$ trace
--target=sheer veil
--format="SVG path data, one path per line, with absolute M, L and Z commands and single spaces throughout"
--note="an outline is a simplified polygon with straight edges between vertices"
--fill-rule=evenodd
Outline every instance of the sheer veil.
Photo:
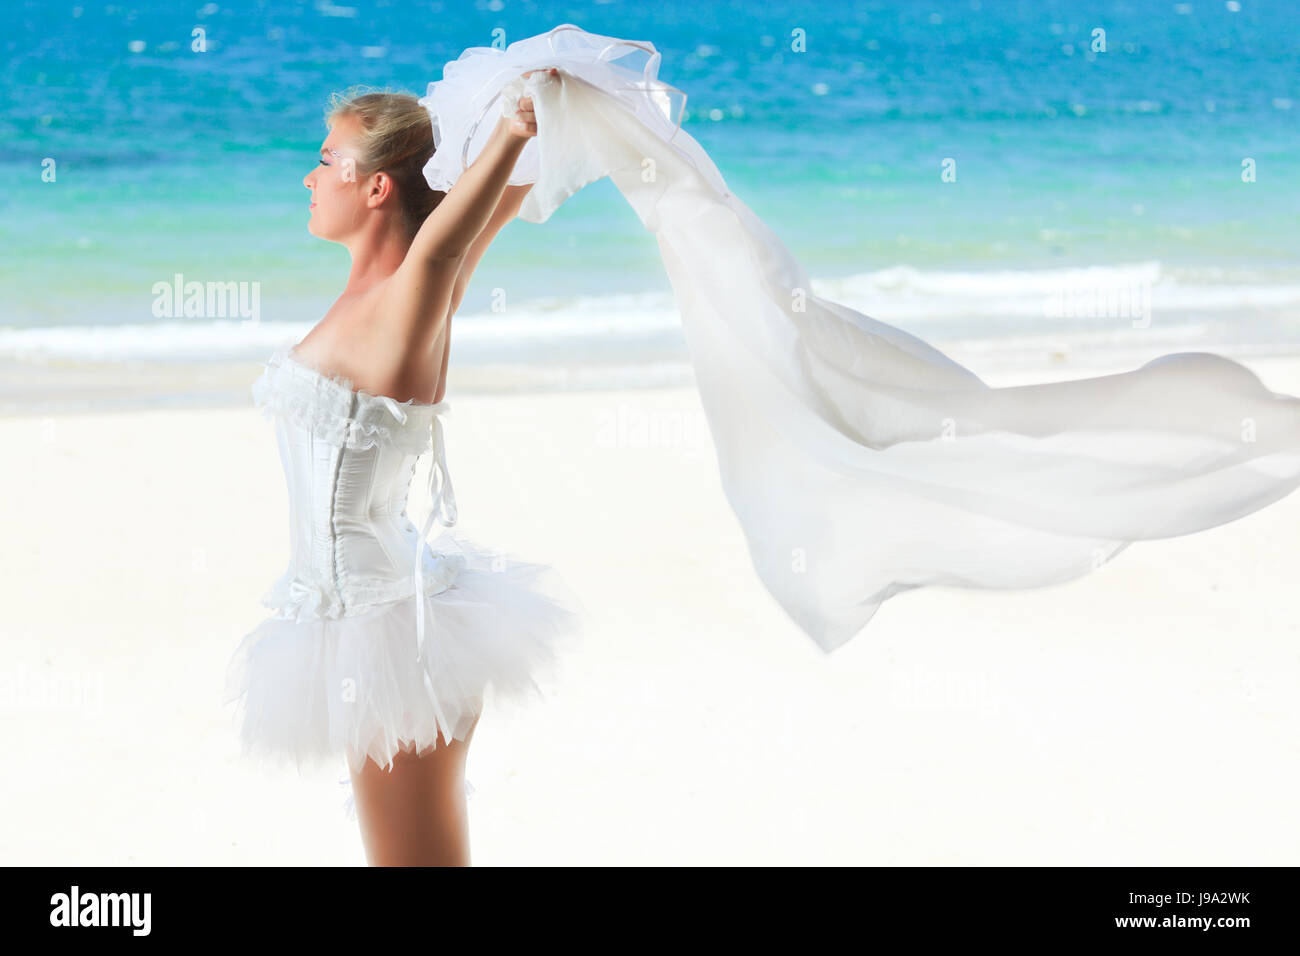
M 730 191 L 705 150 L 680 126 L 686 95 L 657 79 L 661 56 L 650 43 L 596 35 L 566 24 L 502 48 L 474 47 L 450 63 L 422 100 L 434 121 L 437 151 L 424 170 L 431 187 L 447 190 L 482 149 L 498 114 L 526 92 L 534 99 L 539 131 L 524 149 L 510 182 L 533 183 L 519 217 L 540 224 L 581 187 L 607 175 L 657 240 L 677 305 L 728 501 L 744 530 L 753 565 L 763 584 L 794 622 L 827 653 L 857 634 L 890 595 L 925 585 L 1010 589 L 1065 582 L 1097 569 L 1134 541 L 1188 534 L 1240 518 L 1289 494 L 1300 482 L 1300 399 L 1270 391 L 1244 365 L 1207 352 L 1170 353 L 1122 374 L 996 389 L 922 339 L 812 293 L 808 274 L 764 223 Z M 558 76 L 521 73 L 557 66 Z

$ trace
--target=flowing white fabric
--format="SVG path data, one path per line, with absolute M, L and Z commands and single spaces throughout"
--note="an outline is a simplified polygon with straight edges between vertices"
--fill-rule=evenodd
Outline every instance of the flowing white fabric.
M 1097 568 L 1136 540 L 1179 536 L 1230 522 L 1276 501 L 1300 485 L 1300 399 L 1269 391 L 1249 369 L 1224 357 L 1198 351 L 1161 356 L 1132 371 L 1078 380 L 996 388 L 919 338 L 812 293 L 808 275 L 771 231 L 728 188 L 702 147 L 679 126 L 685 94 L 657 79 L 660 56 L 652 44 L 596 35 L 567 24 L 504 48 L 468 48 L 421 99 L 435 121 L 438 149 L 424 170 L 431 187 L 447 190 L 484 146 L 498 111 L 526 91 L 533 99 L 539 132 L 525 146 L 510 182 L 534 182 L 519 217 L 539 224 L 583 185 L 608 175 L 656 238 L 680 312 L 727 499 L 742 525 L 757 575 L 792 619 L 828 654 L 863 629 L 883 601 L 902 591 L 927 585 L 1012 589 L 1066 582 Z M 556 66 L 558 76 L 521 73 Z

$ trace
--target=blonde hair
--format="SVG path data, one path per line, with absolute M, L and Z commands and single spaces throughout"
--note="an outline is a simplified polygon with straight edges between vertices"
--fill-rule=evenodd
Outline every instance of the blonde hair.
M 396 184 L 398 199 L 409 233 L 413 237 L 427 217 L 445 196 L 445 192 L 431 189 L 423 175 L 423 168 L 435 151 L 431 119 L 415 95 L 406 91 L 370 90 L 365 87 L 351 87 L 345 93 L 332 93 L 326 110 L 325 125 L 331 129 L 340 117 L 350 115 L 357 119 L 361 128 L 357 145 L 358 152 L 356 171 L 358 179 L 380 171 L 388 173 Z

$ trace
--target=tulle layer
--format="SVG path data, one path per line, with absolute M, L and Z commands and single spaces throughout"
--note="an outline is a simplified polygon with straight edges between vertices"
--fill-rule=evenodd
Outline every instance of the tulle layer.
M 452 739 L 464 740 L 485 703 L 510 706 L 543 696 L 543 684 L 555 676 L 561 659 L 578 642 L 589 618 L 585 607 L 553 568 L 481 547 L 457 535 L 466 562 L 453 587 L 424 597 L 427 629 L 423 659 L 417 662 L 415 598 L 398 600 L 349 617 L 299 620 L 277 616 L 266 619 L 244 637 L 229 659 L 224 700 L 236 703 L 235 721 L 243 755 L 262 766 L 308 768 L 345 759 L 350 770 L 360 770 L 368 758 L 388 770 L 400 748 L 422 753 Z

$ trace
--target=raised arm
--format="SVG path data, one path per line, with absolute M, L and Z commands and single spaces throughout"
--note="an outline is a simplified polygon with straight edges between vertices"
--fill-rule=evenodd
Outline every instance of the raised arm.
M 463 257 L 498 209 L 517 160 L 528 139 L 536 135 L 537 130 L 531 97 L 520 97 L 516 115 L 499 117 L 487 143 L 473 163 L 462 173 L 444 198 L 427 218 L 413 241 L 407 257 L 418 262 Z
M 435 343 L 443 332 L 443 326 L 463 295 L 471 272 L 493 236 L 516 212 L 528 187 L 508 187 L 508 181 L 523 146 L 537 131 L 531 97 L 520 97 L 518 111 L 511 117 L 501 116 L 476 161 L 464 171 L 419 229 L 403 260 L 383 291 L 381 309 L 403 328 L 408 342 Z
M 482 231 L 472 244 L 462 259 L 451 299 L 450 313 L 454 314 L 462 301 L 472 274 L 486 252 L 488 247 L 502 228 L 516 216 L 527 193 L 531 188 L 531 184 L 507 186 L 496 210 Z
M 512 132 L 513 121 L 503 115 L 498 121 L 488 142 L 470 167 L 463 172 L 440 203 L 426 219 L 415 237 L 407 254 L 407 260 L 423 261 L 462 257 L 484 228 L 497 207 L 521 151 L 528 139 Z

